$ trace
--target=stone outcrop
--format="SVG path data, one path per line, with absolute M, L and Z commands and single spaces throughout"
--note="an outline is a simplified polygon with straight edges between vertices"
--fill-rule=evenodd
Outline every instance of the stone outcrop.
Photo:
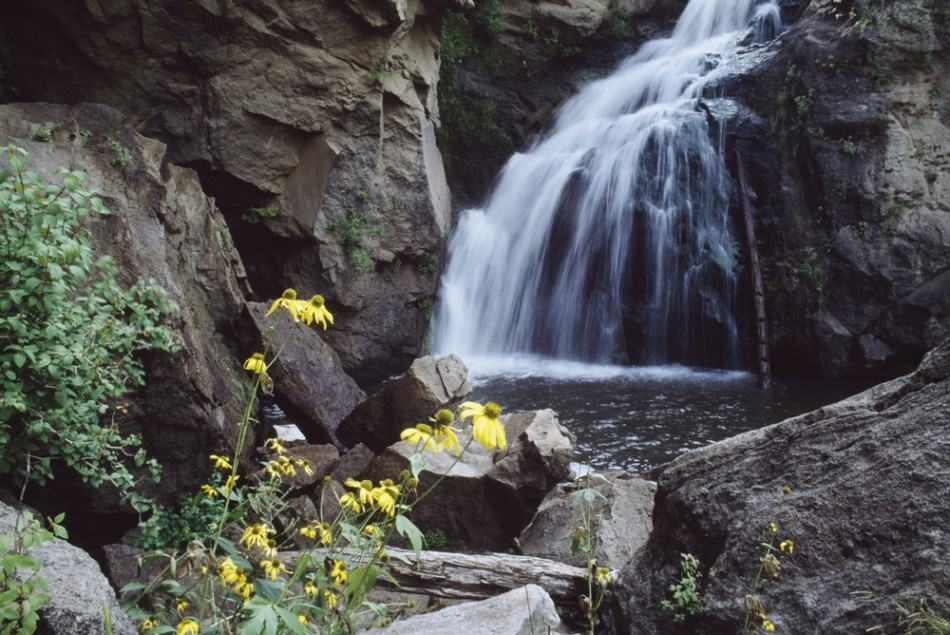
M 401 431 L 418 423 L 427 421 L 437 410 L 460 400 L 470 393 L 472 388 L 467 379 L 467 369 L 461 359 L 454 355 L 439 358 L 428 356 L 415 360 L 406 372 L 388 382 L 356 408 L 340 425 L 337 434 L 341 441 L 351 446 L 361 442 L 376 452 L 380 452 L 393 443 L 399 441 Z
M 240 376 L 242 359 L 233 348 L 243 306 L 244 272 L 220 213 L 201 188 L 197 175 L 191 170 L 165 164 L 166 146 L 133 132 L 120 114 L 108 107 L 88 105 L 14 104 L 0 106 L 0 139 L 26 148 L 31 155 L 30 167 L 49 177 L 62 165 L 87 173 L 86 188 L 97 190 L 112 214 L 89 220 L 96 253 L 113 257 L 119 267 L 124 284 L 142 277 L 156 280 L 181 310 L 170 322 L 180 337 L 182 351 L 145 356 L 146 386 L 129 396 L 127 412 L 117 412 L 115 422 L 123 431 L 141 433 L 148 452 L 163 464 L 163 482 L 151 493 L 160 497 L 194 489 L 207 477 L 206 453 L 233 447 L 243 404 L 233 381 Z M 118 496 L 104 488 L 81 495 L 82 507 L 68 514 L 115 510 Z M 128 151 L 128 163 L 117 164 L 112 142 Z M 52 130 L 50 142 L 34 142 L 34 133 L 41 128 Z M 55 487 L 68 487 L 70 479 L 57 479 Z
M 307 294 L 321 292 L 339 309 L 331 340 L 351 375 L 371 383 L 405 368 L 419 352 L 450 217 L 449 194 L 436 142 L 439 14 L 446 4 L 430 0 L 424 2 L 221 0 L 82 2 L 45 0 L 0 6 L 0 77 L 5 81 L 0 94 L 19 101 L 103 102 L 125 113 L 139 132 L 167 143 L 171 163 L 193 167 L 226 216 L 258 300 L 275 297 L 287 286 Z
M 84 635 L 103 632 L 103 607 L 108 607 L 112 622 L 112 634 L 117 635 L 136 635 L 137 630 L 119 606 L 114 592 L 94 559 L 84 551 L 57 537 L 48 542 L 29 550 L 30 554 L 41 562 L 41 568 L 38 573 L 47 581 L 49 602 L 39 610 L 40 622 L 37 632 L 43 635 Z M 17 524 L 17 510 L 0 501 L 0 534 L 12 534 Z M 30 574 L 33 570 L 25 569 L 18 572 Z
M 642 553 L 622 572 L 605 617 L 611 633 L 665 634 L 688 633 L 697 635 L 735 633 L 743 628 L 745 595 L 750 594 L 763 540 L 769 541 L 771 521 L 777 523 L 777 538 L 794 540 L 794 554 L 780 556 L 781 571 L 755 592 L 779 632 L 851 634 L 880 626 L 884 632 L 896 632 L 896 602 L 913 603 L 923 599 L 945 616 L 950 608 L 945 575 L 950 566 L 950 545 L 942 528 L 950 514 L 947 488 L 950 483 L 950 429 L 946 426 L 950 404 L 950 343 L 949 339 L 928 354 L 914 373 L 878 386 L 836 404 L 693 451 L 656 470 L 658 484 L 652 534 Z M 702 611 L 677 626 L 659 604 L 670 597 L 668 587 L 680 578 L 679 555 L 692 552 L 701 562 Z
M 622 568 L 647 541 L 652 527 L 653 498 L 656 490 L 655 484 L 619 471 L 610 471 L 591 478 L 589 486 L 599 494 L 590 505 L 591 537 L 597 548 L 596 556 L 598 565 L 616 569 Z M 535 516 L 519 537 L 518 545 L 522 554 L 549 558 L 577 566 L 587 566 L 586 554 L 571 551 L 574 529 L 583 528 L 587 504 L 581 497 L 587 485 L 584 477 L 552 490 L 541 503 Z
M 386 628 L 369 630 L 375 635 L 406 635 L 422 633 L 429 635 L 457 635 L 464 632 L 473 635 L 531 635 L 535 633 L 547 633 L 561 624 L 551 597 L 540 586 L 526 585 L 490 599 L 460 604 L 426 614 L 413 616 L 396 622 Z
M 418 492 L 424 492 L 444 475 L 439 485 L 413 508 L 412 520 L 424 530 L 442 530 L 450 547 L 499 550 L 508 548 L 534 514 L 547 492 L 568 476 L 572 444 L 569 434 L 559 423 L 551 409 L 526 413 L 515 413 L 501 417 L 508 440 L 508 449 L 490 451 L 473 441 L 459 461 L 451 452 L 425 453 L 426 467 L 420 475 Z M 397 478 L 401 471 L 410 467 L 410 458 L 417 448 L 407 442 L 399 442 L 389 447 L 371 463 L 364 476 L 372 479 Z M 463 449 L 471 438 L 468 424 L 458 436 Z
M 335 441 L 334 433 L 342 420 L 365 399 L 365 395 L 352 378 L 345 373 L 338 356 L 324 339 L 326 334 L 320 326 L 294 322 L 287 311 L 281 310 L 265 318 L 269 304 L 250 302 L 245 306 L 253 327 L 253 336 L 247 344 L 248 355 L 256 351 L 263 351 L 266 338 L 271 353 L 279 349 L 281 354 L 269 367 L 268 372 L 274 380 L 274 398 L 283 410 L 297 425 L 309 441 L 316 443 L 326 443 Z
M 730 141 L 744 161 L 759 214 L 757 229 L 776 373 L 817 372 L 828 377 L 865 374 L 890 376 L 911 370 L 923 354 L 950 333 L 950 237 L 950 113 L 945 104 L 950 88 L 950 7 L 940 0 L 854 1 L 813 0 L 802 16 L 771 48 L 775 54 L 741 75 L 731 89 L 751 108 L 730 123 Z

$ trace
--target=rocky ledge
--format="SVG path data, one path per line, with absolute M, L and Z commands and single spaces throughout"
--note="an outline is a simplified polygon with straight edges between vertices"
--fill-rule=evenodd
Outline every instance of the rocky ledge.
M 740 632 L 745 618 L 746 595 L 755 596 L 780 633 L 855 634 L 877 627 L 896 633 L 897 602 L 909 607 L 921 599 L 945 615 L 950 606 L 946 572 L 950 569 L 950 546 L 945 529 L 950 507 L 946 494 L 950 480 L 950 340 L 945 341 L 927 355 L 915 372 L 825 408 L 688 453 L 654 472 L 658 483 L 653 519 L 654 528 L 646 547 L 623 570 L 605 617 L 611 633 L 720 635 Z M 680 553 L 693 553 L 700 561 L 701 610 L 681 623 L 674 622 L 674 612 L 662 609 L 661 601 L 672 599 L 669 587 L 681 578 Z M 769 542 L 774 521 L 777 539 L 794 541 L 793 553 L 778 551 L 779 568 L 758 588 L 752 589 L 763 541 Z

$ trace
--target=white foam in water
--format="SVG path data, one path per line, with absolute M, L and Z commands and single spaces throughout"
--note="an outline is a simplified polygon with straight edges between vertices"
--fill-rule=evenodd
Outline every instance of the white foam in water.
M 561 108 L 554 128 L 531 149 L 509 159 L 485 208 L 464 211 L 449 245 L 449 258 L 433 323 L 433 349 L 441 354 L 455 352 L 472 364 L 482 354 L 534 353 L 598 364 L 593 366 L 538 361 L 526 367 L 513 358 L 508 372 L 541 372 L 552 376 L 615 377 L 633 371 L 602 365 L 634 358 L 649 364 L 681 363 L 730 368 L 741 367 L 735 316 L 738 248 L 728 217 L 730 185 L 718 145 L 711 139 L 707 113 L 698 105 L 703 92 L 724 75 L 742 37 L 751 31 L 767 35 L 780 29 L 777 0 L 690 0 L 670 37 L 649 42 L 608 77 L 589 84 Z M 694 373 L 686 369 L 651 368 L 635 370 L 638 374 Z M 630 292 L 638 284 L 635 301 Z
M 518 355 L 472 356 L 464 359 L 471 381 L 476 385 L 502 378 L 514 379 L 536 377 L 560 381 L 593 382 L 612 380 L 643 381 L 714 382 L 750 381 L 755 376 L 744 371 L 701 369 L 673 365 L 659 366 L 627 366 L 591 364 L 532 355 L 522 354 Z

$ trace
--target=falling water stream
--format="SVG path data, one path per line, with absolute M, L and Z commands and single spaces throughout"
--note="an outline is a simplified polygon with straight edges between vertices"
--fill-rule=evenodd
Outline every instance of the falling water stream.
M 514 407 L 553 406 L 581 437 L 592 431 L 600 447 L 581 448 L 587 459 L 607 465 L 645 467 L 684 449 L 795 414 L 842 396 L 843 391 L 792 390 L 782 383 L 769 393 L 757 392 L 744 368 L 748 366 L 737 325 L 737 292 L 743 283 L 740 250 L 729 207 L 734 185 L 723 160 L 723 137 L 710 131 L 708 110 L 699 103 L 731 69 L 742 39 L 763 42 L 780 34 L 782 27 L 777 0 L 690 0 L 669 38 L 649 41 L 609 76 L 588 85 L 560 108 L 554 127 L 527 151 L 515 154 L 504 167 L 484 208 L 464 210 L 449 245 L 449 259 L 433 324 L 433 350 L 457 354 L 474 366 L 478 391 Z

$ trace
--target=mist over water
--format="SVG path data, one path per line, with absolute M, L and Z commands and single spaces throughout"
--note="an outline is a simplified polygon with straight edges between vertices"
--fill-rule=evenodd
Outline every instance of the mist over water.
M 433 349 L 442 353 L 454 352 L 466 359 L 479 354 L 528 353 L 598 364 L 680 364 L 724 368 L 744 367 L 736 324 L 736 293 L 739 270 L 737 241 L 729 220 L 730 181 L 721 157 L 721 144 L 711 138 L 706 113 L 697 105 L 702 92 L 726 71 L 739 39 L 751 30 L 759 37 L 771 37 L 781 27 L 775 0 L 691 0 L 669 38 L 649 42 L 608 77 L 592 83 L 562 106 L 553 129 L 531 149 L 510 158 L 484 208 L 464 211 L 449 246 L 449 257 L 433 327 Z

